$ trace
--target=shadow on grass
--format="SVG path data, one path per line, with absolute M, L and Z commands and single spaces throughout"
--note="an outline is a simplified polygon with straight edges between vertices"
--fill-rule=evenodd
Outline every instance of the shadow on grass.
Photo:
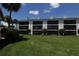
M 30 38 L 23 38 L 21 35 L 19 38 L 15 39 L 12 38 L 12 41 L 10 37 L 10 39 L 0 39 L 0 51 L 2 49 L 9 44 L 12 44 L 17 42 L 24 41 L 28 40 Z

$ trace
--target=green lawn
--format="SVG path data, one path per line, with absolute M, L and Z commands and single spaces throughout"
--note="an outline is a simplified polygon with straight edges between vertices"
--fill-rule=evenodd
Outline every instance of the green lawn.
M 41 35 L 24 35 L 24 38 L 28 38 L 29 39 L 25 41 L 21 41 L 13 44 L 10 44 L 5 47 L 1 50 L 0 51 L 0 55 L 25 55 L 23 56 L 27 55 L 32 56 L 32 55 L 36 56 L 40 56 L 38 55 L 43 56 L 41 55 L 45 56 L 43 55 L 47 56 L 51 56 L 52 54 L 52 56 L 56 55 L 57 56 L 62 55 L 60 56 L 66 55 L 64 56 L 69 55 L 67 56 L 74 55 L 79 55 L 79 36 L 63 36 L 49 35 L 45 36 Z

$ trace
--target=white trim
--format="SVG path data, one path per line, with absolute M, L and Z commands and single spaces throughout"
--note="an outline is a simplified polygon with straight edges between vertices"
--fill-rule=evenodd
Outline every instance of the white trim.
M 64 23 L 63 25 L 64 20 L 59 20 L 58 23 L 59 21 L 58 28 L 59 29 L 64 29 Z
M 76 35 L 79 35 L 78 31 L 79 27 L 79 20 L 77 18 L 76 23 Z
M 47 21 L 43 21 L 43 29 L 47 29 Z
M 30 33 L 32 36 L 33 32 L 33 21 L 29 21 L 29 28 L 31 31 Z

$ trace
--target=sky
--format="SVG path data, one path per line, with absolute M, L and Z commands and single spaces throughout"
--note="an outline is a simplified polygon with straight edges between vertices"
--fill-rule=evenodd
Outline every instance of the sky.
M 67 17 L 79 17 L 79 3 L 22 3 L 22 5 L 18 12 L 13 12 L 12 15 L 13 20 L 14 19 L 23 20 L 21 19 L 27 20 L 27 18 L 32 19 L 39 19 L 37 18 L 46 19 L 51 18 L 62 17 L 60 18 Z M 6 11 L 6 9 L 2 8 L 2 10 L 4 14 L 5 15 L 9 15 L 9 13 L 10 12 Z

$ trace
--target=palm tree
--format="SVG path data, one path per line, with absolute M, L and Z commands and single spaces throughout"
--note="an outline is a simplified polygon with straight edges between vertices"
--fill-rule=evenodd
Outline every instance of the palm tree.
M 1 6 L 0 8 L 0 20 L 4 20 L 3 12 L 2 11 Z
M 9 26 L 10 22 L 10 18 L 7 14 L 7 16 L 4 16 L 4 22 L 5 20 L 8 24 Z
M 16 12 L 21 8 L 21 3 L 2 3 L 2 7 L 3 7 L 8 10 L 6 11 L 9 11 L 10 21 L 8 25 L 10 28 L 10 24 L 12 19 L 12 13 L 13 11 Z

